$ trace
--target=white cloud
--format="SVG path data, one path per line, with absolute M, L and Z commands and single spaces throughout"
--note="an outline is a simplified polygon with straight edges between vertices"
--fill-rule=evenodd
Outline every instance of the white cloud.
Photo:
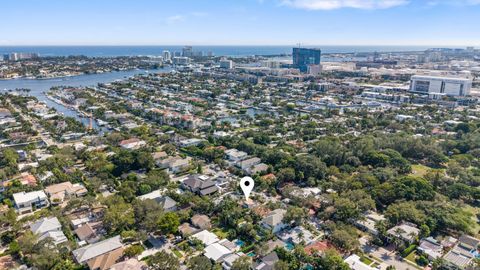
M 480 5 L 480 0 L 432 0 L 427 3 L 430 6 L 445 5 L 464 6 Z
M 174 16 L 167 17 L 166 20 L 167 24 L 174 24 L 185 21 L 186 17 L 187 16 L 181 15 L 172 15 Z
M 408 4 L 410 0 L 281 0 L 281 4 L 284 5 L 302 9 L 313 10 L 331 10 L 343 8 L 368 9 L 385 9 Z M 466 0 L 469 1 L 480 1 L 480 0 Z

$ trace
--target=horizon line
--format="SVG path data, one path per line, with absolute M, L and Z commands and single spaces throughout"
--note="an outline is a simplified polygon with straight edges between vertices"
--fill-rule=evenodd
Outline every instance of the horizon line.
M 243 46 L 245 47 L 250 46 L 259 46 L 294 47 L 305 47 L 328 46 L 346 46 L 344 47 L 353 46 L 363 47 L 374 46 L 387 46 L 410 47 L 480 47 L 480 44 L 476 45 L 464 45 L 460 44 L 452 45 L 430 44 L 429 45 L 419 44 L 354 44 L 318 44 L 306 45 L 308 44 L 298 46 L 298 44 L 231 44 L 190 44 L 186 43 L 184 44 L 121 44 L 117 45 L 111 44 L 24 44 L 6 45 L 0 44 L 0 47 L 19 47 L 23 46 L 28 47 L 80 47 L 78 46 L 87 47 L 101 46 L 104 47 L 129 47 L 133 46 L 146 47 L 169 46 L 222 46 L 226 47 L 229 46 L 233 47 L 234 46 L 238 47 Z

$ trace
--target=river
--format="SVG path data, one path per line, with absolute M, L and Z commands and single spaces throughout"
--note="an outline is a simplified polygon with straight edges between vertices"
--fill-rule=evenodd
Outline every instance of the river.
M 0 93 L 10 90 L 21 89 L 30 89 L 30 92 L 21 92 L 35 97 L 40 101 L 45 102 L 50 107 L 55 109 L 64 116 L 73 117 L 80 121 L 87 126 L 89 125 L 89 119 L 79 116 L 76 111 L 62 105 L 54 102 L 47 98 L 45 94 L 49 89 L 55 86 L 71 86 L 75 87 L 88 86 L 95 86 L 101 83 L 106 83 L 121 79 L 125 79 L 132 76 L 140 74 L 169 72 L 170 68 L 162 68 L 164 69 L 146 70 L 140 70 L 118 71 L 95 74 L 88 74 L 68 77 L 47 79 L 25 79 L 25 78 L 6 80 L 0 80 Z M 99 126 L 95 120 L 92 127 L 99 130 Z

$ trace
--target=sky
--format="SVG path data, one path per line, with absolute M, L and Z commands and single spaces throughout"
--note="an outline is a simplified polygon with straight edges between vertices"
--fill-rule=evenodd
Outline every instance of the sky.
M 309 45 L 409 45 L 480 46 L 480 0 L 2 0 L 0 7 L 1 14 L 0 31 L 0 46 L 11 45 L 236 45 L 292 45 L 296 44 Z

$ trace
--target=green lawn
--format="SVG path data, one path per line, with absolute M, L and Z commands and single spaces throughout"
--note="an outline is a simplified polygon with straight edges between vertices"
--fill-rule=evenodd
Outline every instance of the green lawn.
M 373 262 L 371 259 L 365 256 L 361 256 L 360 261 L 368 265 L 371 265 Z
M 174 249 L 172 249 L 172 251 L 178 258 L 182 258 L 183 256 L 178 250 Z
M 212 232 L 220 238 L 223 239 L 223 238 L 227 238 L 228 234 L 227 232 L 222 230 L 223 229 L 215 228 Z
M 423 165 L 417 164 L 416 165 L 412 165 L 412 171 L 411 175 L 419 177 L 423 177 L 431 168 Z
M 463 208 L 465 210 L 473 214 L 473 216 L 472 218 L 474 221 L 475 226 L 472 228 L 474 233 L 474 236 L 479 236 L 478 232 L 480 231 L 480 225 L 478 221 L 477 220 L 476 216 L 479 212 L 480 214 L 480 208 L 465 204 Z

